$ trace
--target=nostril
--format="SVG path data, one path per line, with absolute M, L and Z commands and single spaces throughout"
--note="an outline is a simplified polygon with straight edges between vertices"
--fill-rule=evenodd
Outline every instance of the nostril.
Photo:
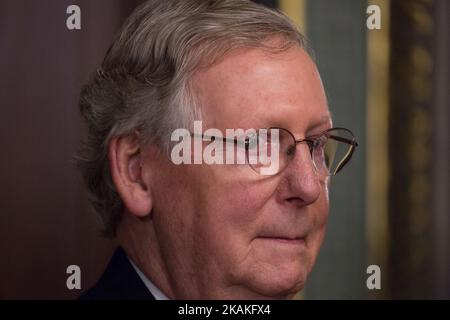
M 306 206 L 315 202 L 319 198 L 321 190 L 321 186 L 319 182 L 315 173 L 311 171 L 311 174 L 304 173 L 303 175 L 299 174 L 292 176 L 288 183 L 289 187 L 289 193 L 285 196 L 285 201 L 293 205 L 300 206 Z
M 292 198 L 287 198 L 286 201 L 294 205 L 299 205 L 303 203 L 304 202 L 301 198 L 297 197 L 290 197 Z

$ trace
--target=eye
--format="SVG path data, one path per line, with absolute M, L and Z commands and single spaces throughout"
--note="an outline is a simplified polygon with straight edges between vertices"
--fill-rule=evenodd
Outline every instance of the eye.
M 295 155 L 296 151 L 296 145 L 294 144 L 288 147 L 286 151 L 286 155 L 289 157 L 293 157 Z
M 323 148 L 326 143 L 328 140 L 328 136 L 324 135 L 320 135 L 322 136 L 316 137 L 318 138 L 314 140 L 314 148 Z
M 258 141 L 259 139 L 257 134 L 255 134 L 248 136 L 245 140 L 245 144 L 247 149 L 250 150 L 254 150 L 258 145 Z
M 323 135 L 314 140 L 313 151 L 313 156 L 315 164 L 319 167 L 326 166 L 329 160 L 327 155 L 325 151 L 325 146 L 328 140 L 328 136 Z

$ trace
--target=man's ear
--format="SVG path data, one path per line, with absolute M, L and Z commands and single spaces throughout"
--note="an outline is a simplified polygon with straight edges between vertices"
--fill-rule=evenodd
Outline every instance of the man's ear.
M 148 185 L 148 181 L 143 180 L 141 161 L 143 161 L 142 152 L 137 133 L 127 135 L 114 137 L 110 140 L 108 153 L 110 169 L 113 182 L 125 206 L 129 212 L 139 217 L 144 217 L 150 214 L 152 207 L 152 201 L 150 189 Z

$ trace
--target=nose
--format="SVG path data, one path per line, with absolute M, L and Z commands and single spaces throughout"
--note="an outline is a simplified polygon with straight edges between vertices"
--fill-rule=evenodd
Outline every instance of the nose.
M 285 170 L 286 177 L 289 189 L 288 195 L 289 194 L 288 200 L 302 206 L 306 206 L 315 202 L 319 197 L 321 190 L 320 180 L 314 167 L 309 149 L 307 143 L 299 143 L 297 147 L 295 155 L 288 165 Z

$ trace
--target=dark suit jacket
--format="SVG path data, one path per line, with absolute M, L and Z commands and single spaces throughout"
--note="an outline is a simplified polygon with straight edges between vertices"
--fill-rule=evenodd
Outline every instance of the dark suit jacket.
M 91 288 L 81 295 L 79 299 L 82 300 L 155 300 L 155 299 L 138 275 L 129 261 L 128 258 L 122 248 L 117 248 L 105 271 L 95 286 Z

